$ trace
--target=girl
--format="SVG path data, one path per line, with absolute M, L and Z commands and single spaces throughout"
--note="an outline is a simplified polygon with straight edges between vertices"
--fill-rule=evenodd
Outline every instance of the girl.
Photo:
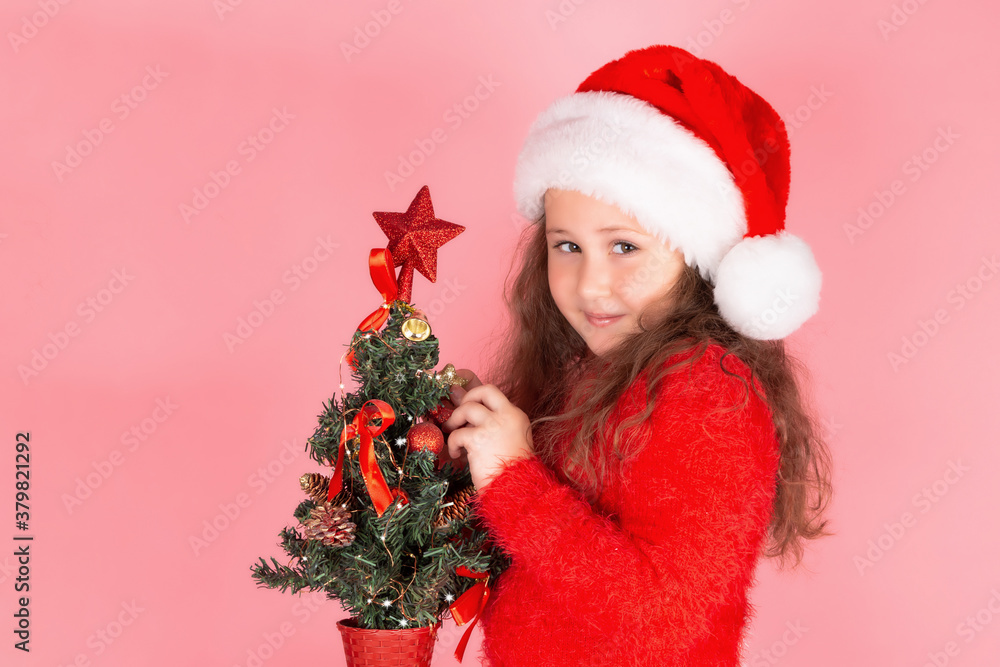
M 674 47 L 656 46 L 632 52 L 592 73 L 574 93 L 553 103 L 534 123 L 517 161 L 514 188 L 520 213 L 530 220 L 520 273 L 504 295 L 515 321 L 495 366 L 495 384 L 482 384 L 470 370 L 459 371 L 470 382 L 452 394 L 457 406 L 445 425 L 450 456 L 467 460 L 477 490 L 476 512 L 512 563 L 495 583 L 482 619 L 484 657 L 494 667 L 581 665 L 739 665 L 742 634 L 751 609 L 746 597 L 760 553 L 799 563 L 804 540 L 826 534 L 823 516 L 830 495 L 828 454 L 797 389 L 796 365 L 781 341 L 817 311 L 821 276 L 807 244 L 783 230 L 789 178 L 788 141 L 781 119 L 766 102 L 716 65 Z

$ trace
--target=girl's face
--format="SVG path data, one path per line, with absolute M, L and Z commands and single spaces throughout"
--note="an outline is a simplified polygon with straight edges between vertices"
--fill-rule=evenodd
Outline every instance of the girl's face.
M 633 216 L 627 216 L 615 206 L 572 190 L 549 189 L 544 196 L 546 233 L 548 249 L 548 280 L 551 294 L 560 311 L 596 356 L 612 348 L 625 335 L 639 331 L 639 314 L 648 310 L 644 323 L 648 328 L 667 308 L 666 293 L 676 281 L 684 266 L 683 255 L 644 230 Z

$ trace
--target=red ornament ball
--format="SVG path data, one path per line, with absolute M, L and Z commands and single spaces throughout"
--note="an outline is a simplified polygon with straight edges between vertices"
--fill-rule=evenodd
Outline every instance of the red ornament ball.
M 428 422 L 421 422 L 410 428 L 407 434 L 407 447 L 409 452 L 424 451 L 429 451 L 439 455 L 444 448 L 444 437 L 442 431 L 435 424 Z
M 436 408 L 429 411 L 429 414 L 434 423 L 439 426 L 448 420 L 451 416 L 456 407 L 450 399 L 444 398 Z

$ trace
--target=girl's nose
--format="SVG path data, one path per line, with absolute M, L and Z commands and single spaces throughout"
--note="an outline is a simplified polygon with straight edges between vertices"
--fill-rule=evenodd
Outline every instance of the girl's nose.
M 592 299 L 596 297 L 607 296 L 610 292 L 611 277 L 607 265 L 599 259 L 591 258 L 584 258 L 580 265 L 577 288 L 581 297 Z

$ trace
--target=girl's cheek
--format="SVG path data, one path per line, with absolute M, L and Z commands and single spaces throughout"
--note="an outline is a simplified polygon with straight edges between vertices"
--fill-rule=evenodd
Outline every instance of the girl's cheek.
M 615 283 L 619 297 L 628 302 L 640 299 L 647 288 L 647 284 L 649 280 L 649 273 L 641 269 L 637 270 L 624 272 L 617 276 Z
M 555 262 L 550 261 L 548 271 L 548 278 L 550 290 L 554 295 L 561 292 L 565 289 L 568 278 L 568 272 L 567 267 L 563 266 L 557 259 Z

